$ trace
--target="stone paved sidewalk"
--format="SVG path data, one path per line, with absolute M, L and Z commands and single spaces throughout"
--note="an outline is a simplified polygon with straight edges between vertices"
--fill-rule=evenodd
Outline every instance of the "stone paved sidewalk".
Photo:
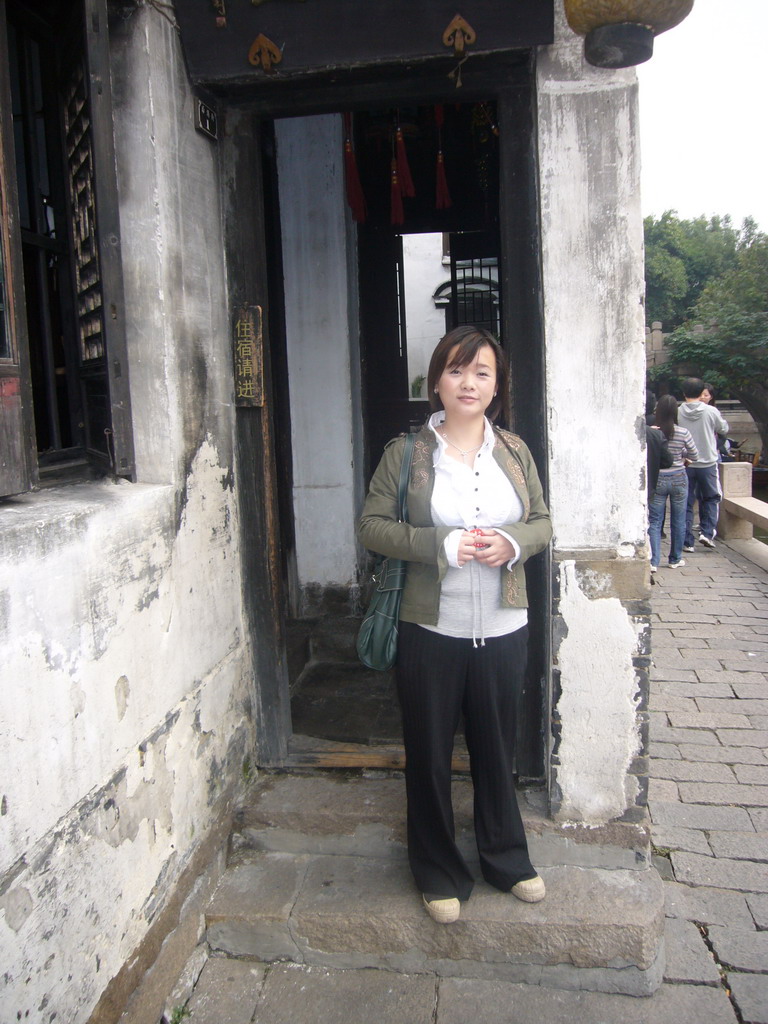
M 651 779 L 649 798 L 657 865 L 666 881 L 667 943 L 666 982 L 724 987 L 744 1024 L 768 1023 L 768 573 L 719 542 L 715 551 L 702 548 L 684 555 L 686 566 L 680 570 L 660 567 L 652 597 L 653 664 L 650 701 Z

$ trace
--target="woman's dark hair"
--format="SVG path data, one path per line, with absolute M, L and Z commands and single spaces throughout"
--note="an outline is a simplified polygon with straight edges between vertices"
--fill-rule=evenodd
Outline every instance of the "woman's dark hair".
M 448 365 L 448 360 L 452 350 L 457 349 L 451 361 L 450 366 L 463 367 L 472 362 L 481 348 L 487 344 L 493 351 L 496 361 L 496 394 L 486 411 L 486 415 L 491 422 L 506 426 L 510 424 L 509 364 L 506 356 L 498 342 L 488 330 L 472 325 L 460 325 L 449 332 L 440 340 L 432 355 L 427 378 L 428 396 L 431 410 L 435 412 L 443 409 L 443 404 L 435 390 L 438 381 Z
M 655 413 L 655 426 L 660 428 L 668 440 L 672 439 L 674 432 L 674 428 L 678 421 L 678 404 L 676 399 L 671 395 L 665 395 L 660 398 L 656 406 Z

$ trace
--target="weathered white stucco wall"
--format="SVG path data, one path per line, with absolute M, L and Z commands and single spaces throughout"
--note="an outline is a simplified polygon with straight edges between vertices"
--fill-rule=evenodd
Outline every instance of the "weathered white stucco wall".
M 343 585 L 356 581 L 355 515 L 358 486 L 353 444 L 354 416 L 353 408 L 351 352 L 354 317 L 350 317 L 351 292 L 357 288 L 355 278 L 350 279 L 348 248 L 350 240 L 344 177 L 342 122 L 338 114 L 277 121 L 275 127 L 277 146 L 293 454 L 293 486 L 297 567 L 300 584 Z
M 242 625 L 237 503 L 234 498 L 232 380 L 215 149 L 193 129 L 193 109 L 176 34 L 159 12 L 145 5 L 111 26 L 130 374 L 139 483 L 103 483 L 62 487 L 7 501 L 0 506 L 0 642 L 3 712 L 0 718 L 0 1002 L 3 1020 L 84 1022 L 160 915 L 182 874 L 224 817 L 254 741 L 248 713 L 252 683 Z
M 636 603 L 648 595 L 645 555 L 643 247 L 640 204 L 636 82 L 634 71 L 605 71 L 589 67 L 582 58 L 583 43 L 568 27 L 558 3 L 556 45 L 540 50 L 537 69 L 539 147 L 550 470 L 550 503 L 554 521 L 556 568 L 560 593 L 556 621 L 555 661 L 560 691 L 556 696 L 554 765 L 555 801 L 560 816 L 599 823 L 626 813 L 639 794 L 639 781 L 628 773 L 640 745 L 637 712 L 641 626 Z

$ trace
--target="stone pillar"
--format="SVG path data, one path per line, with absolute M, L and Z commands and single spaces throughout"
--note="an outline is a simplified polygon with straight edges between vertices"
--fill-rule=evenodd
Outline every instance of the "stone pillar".
M 747 462 L 727 462 L 718 464 L 723 498 L 739 498 L 752 496 L 752 465 Z M 731 540 L 748 540 L 753 538 L 753 527 L 752 523 L 727 511 L 721 502 L 717 529 L 720 537 Z
M 582 40 L 571 32 L 557 3 L 556 42 L 538 53 L 537 72 L 542 258 L 546 347 L 550 498 L 554 524 L 553 691 L 551 766 L 551 807 L 554 818 L 598 825 L 617 819 L 634 822 L 644 819 L 647 787 L 644 724 L 648 680 L 649 576 L 646 550 L 644 421 L 645 357 L 643 241 L 639 189 L 637 85 L 634 71 L 607 71 L 591 67 L 582 60 Z

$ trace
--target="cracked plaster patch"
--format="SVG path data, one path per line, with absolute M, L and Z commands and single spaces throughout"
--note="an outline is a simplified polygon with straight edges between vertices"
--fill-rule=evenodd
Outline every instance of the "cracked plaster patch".
M 561 590 L 560 613 L 568 629 L 557 652 L 562 682 L 562 693 L 557 708 L 562 724 L 558 781 L 562 794 L 561 814 L 562 818 L 598 824 L 620 816 L 634 797 L 628 791 L 632 784 L 627 775 L 628 766 L 641 747 L 636 717 L 637 686 L 632 658 L 638 643 L 637 631 L 626 610 L 616 598 L 588 599 L 580 586 L 575 561 L 561 563 Z

